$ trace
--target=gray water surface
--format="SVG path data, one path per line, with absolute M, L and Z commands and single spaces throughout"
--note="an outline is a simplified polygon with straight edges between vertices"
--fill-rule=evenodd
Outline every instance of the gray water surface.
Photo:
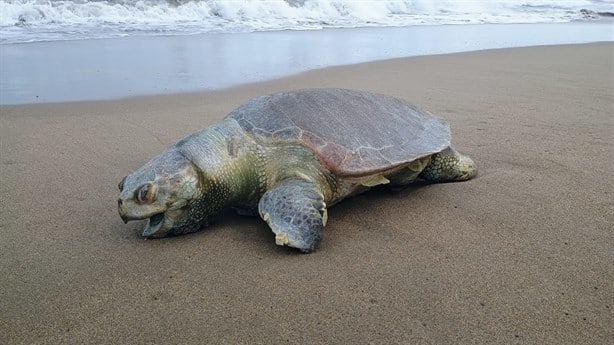
M 0 45 L 0 104 L 16 104 L 111 99 L 142 95 L 151 95 L 226 88 L 246 83 L 268 80 L 328 66 L 343 65 L 393 58 L 512 47 L 614 41 L 614 21 L 542 24 L 499 24 L 416 26 L 392 28 L 331 29 L 307 31 L 282 31 L 226 34 L 206 34 L 185 36 L 139 37 L 11 44 Z

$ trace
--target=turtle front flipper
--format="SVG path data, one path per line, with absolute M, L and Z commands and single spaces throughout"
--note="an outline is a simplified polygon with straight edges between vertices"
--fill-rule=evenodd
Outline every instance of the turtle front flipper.
M 448 182 L 469 180 L 477 175 L 477 167 L 473 160 L 467 156 L 461 154 L 452 147 L 449 147 L 444 150 L 433 155 L 430 162 L 418 177 L 430 182 Z
M 268 224 L 276 236 L 276 244 L 285 245 L 296 248 L 306 253 L 313 251 L 315 247 L 320 240 L 322 227 L 326 224 L 327 215 L 326 206 L 323 196 L 319 188 L 315 183 L 298 178 L 288 178 L 280 182 L 263 195 L 259 203 L 259 214 Z

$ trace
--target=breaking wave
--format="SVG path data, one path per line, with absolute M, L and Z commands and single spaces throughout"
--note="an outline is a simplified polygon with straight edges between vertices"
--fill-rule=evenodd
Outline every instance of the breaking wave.
M 614 3 L 606 0 L 569 0 L 565 1 L 541 0 L 524 1 L 482 0 L 247 0 L 98 0 L 91 1 L 76 0 L 0 0 L 0 43 L 10 43 L 34 41 L 112 37 L 140 34 L 151 35 L 191 34 L 209 32 L 243 32 L 277 30 L 302 30 L 335 27 L 393 26 L 455 24 L 565 22 L 592 18 L 614 12 Z

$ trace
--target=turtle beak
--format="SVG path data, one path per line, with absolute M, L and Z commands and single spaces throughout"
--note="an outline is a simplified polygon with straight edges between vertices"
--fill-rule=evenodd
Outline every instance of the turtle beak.
M 119 199 L 118 200 L 118 212 L 124 224 L 127 224 L 129 220 L 130 220 L 134 219 L 130 217 L 126 214 L 126 211 L 123 206 L 123 202 L 121 198 Z
M 124 212 L 120 209 L 119 212 L 120 217 L 124 223 L 125 224 L 126 224 L 130 221 L 137 220 L 142 220 L 147 218 L 139 217 L 137 217 L 129 215 Z

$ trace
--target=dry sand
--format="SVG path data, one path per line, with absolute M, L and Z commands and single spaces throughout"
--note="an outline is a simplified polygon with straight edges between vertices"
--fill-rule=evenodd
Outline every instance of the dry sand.
M 607 344 L 614 338 L 614 182 L 612 177 L 614 137 L 614 43 L 536 47 L 401 59 L 319 70 L 288 78 L 223 91 L 111 101 L 0 107 L 1 168 L 0 277 L 0 344 L 322 344 L 341 343 L 416 344 Z M 481 168 L 479 178 L 465 183 L 419 186 L 395 193 L 377 189 L 330 208 L 329 223 L 318 251 L 307 256 L 274 245 L 272 234 L 261 220 L 226 214 L 217 225 L 195 234 L 162 240 L 144 240 L 139 236 L 143 223 L 122 224 L 116 210 L 118 180 L 182 136 L 217 121 L 237 105 L 258 94 L 309 87 L 351 87 L 402 97 L 449 120 L 456 146 L 474 158 Z

